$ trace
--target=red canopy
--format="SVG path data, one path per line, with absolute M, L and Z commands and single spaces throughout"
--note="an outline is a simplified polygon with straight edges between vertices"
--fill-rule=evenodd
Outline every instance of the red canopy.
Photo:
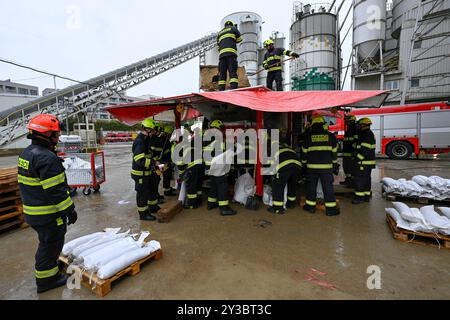
M 175 108 L 179 104 L 186 104 L 195 108 L 197 105 L 224 103 L 231 105 L 267 112 L 301 112 L 324 109 L 341 106 L 358 107 L 379 107 L 384 101 L 388 93 L 385 91 L 369 90 L 347 91 L 299 91 L 279 92 L 271 91 L 264 87 L 255 87 L 229 91 L 217 92 L 205 92 L 173 97 L 107 107 L 106 110 L 112 114 L 121 121 L 131 125 L 161 112 Z M 197 115 L 193 114 L 188 114 L 183 118 L 188 119 Z

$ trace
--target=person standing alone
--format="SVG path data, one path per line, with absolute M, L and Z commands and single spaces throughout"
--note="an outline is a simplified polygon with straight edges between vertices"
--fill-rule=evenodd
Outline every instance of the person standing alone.
M 217 37 L 217 44 L 219 48 L 219 91 L 224 91 L 226 87 L 227 73 L 228 71 L 230 79 L 230 89 L 238 89 L 238 78 L 237 71 L 238 67 L 237 56 L 237 43 L 242 42 L 242 38 L 239 31 L 232 21 L 226 21 L 224 24 L 224 28 L 220 31 Z

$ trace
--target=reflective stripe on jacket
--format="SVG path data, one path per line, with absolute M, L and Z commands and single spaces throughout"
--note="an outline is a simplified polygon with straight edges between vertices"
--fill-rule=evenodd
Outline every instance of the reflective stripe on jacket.
M 241 42 L 242 40 L 241 34 L 237 28 L 233 26 L 223 28 L 217 36 L 217 43 L 219 51 L 219 58 L 232 55 L 237 55 L 237 46 L 236 44 Z
M 69 194 L 70 189 L 67 183 L 64 166 L 62 164 L 63 160 L 45 146 L 38 142 L 33 140 L 33 143 L 29 146 L 20 154 L 18 164 L 18 181 L 23 204 L 23 211 L 27 222 L 31 225 L 43 225 L 53 223 L 57 219 L 65 218 L 66 214 L 74 210 L 74 204 Z

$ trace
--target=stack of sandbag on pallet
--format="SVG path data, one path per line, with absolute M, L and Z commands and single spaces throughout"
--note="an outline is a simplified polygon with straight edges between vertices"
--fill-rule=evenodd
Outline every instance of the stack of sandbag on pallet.
M 419 197 L 440 200 L 450 199 L 450 179 L 442 178 L 438 176 L 432 176 L 428 177 L 421 175 L 416 175 L 411 180 L 401 179 L 396 180 L 388 177 L 383 178 L 382 181 L 384 191 L 388 194 L 392 194 L 410 197 Z
M 386 208 L 385 210 L 395 221 L 397 223 L 397 227 L 400 228 L 411 231 L 429 233 L 440 233 L 446 235 L 450 235 L 450 208 L 439 207 L 438 208 L 443 215 L 441 215 L 435 211 L 433 205 L 424 206 L 419 209 L 417 208 L 411 208 L 401 202 L 392 202 L 394 208 Z
M 73 240 L 65 244 L 62 251 L 62 254 L 69 257 L 73 264 L 78 265 L 83 269 L 97 273 L 97 277 L 101 279 L 106 279 L 139 260 L 142 259 L 156 251 L 161 249 L 160 243 L 154 240 L 147 242 L 143 241 L 151 234 L 146 231 L 142 232 L 137 240 L 135 238 L 138 234 L 129 234 L 129 231 L 119 234 L 120 228 L 108 228 L 103 232 L 99 232 L 87 235 Z

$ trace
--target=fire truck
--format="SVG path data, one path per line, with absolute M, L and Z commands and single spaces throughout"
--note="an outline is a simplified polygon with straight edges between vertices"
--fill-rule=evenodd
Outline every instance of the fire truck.
M 375 135 L 376 141 L 376 150 L 379 155 L 385 155 L 392 159 L 407 159 L 413 156 L 418 157 L 423 154 L 437 154 L 450 152 L 450 102 L 436 102 L 434 103 L 427 103 L 396 106 L 389 106 L 376 109 L 365 109 L 353 110 L 350 112 L 358 118 L 368 117 L 372 120 L 373 124 L 371 128 Z M 345 133 L 344 115 L 344 111 L 339 111 L 338 117 L 326 117 L 327 121 L 330 125 L 329 130 L 336 133 L 339 140 L 342 141 Z

